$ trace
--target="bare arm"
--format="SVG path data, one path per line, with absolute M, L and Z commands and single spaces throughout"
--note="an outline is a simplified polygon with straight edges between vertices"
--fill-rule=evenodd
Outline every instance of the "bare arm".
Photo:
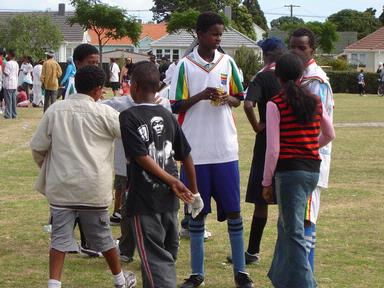
M 194 194 L 198 193 L 198 189 L 197 186 L 195 169 L 191 155 L 188 155 L 188 156 L 183 162 L 184 167 L 187 177 L 189 185 L 189 188 L 193 194 Z
M 195 95 L 191 97 L 190 97 L 186 100 L 182 100 L 179 108 L 179 112 L 185 112 L 191 108 L 194 105 L 199 102 L 203 100 L 215 99 L 215 98 L 219 97 L 218 93 L 216 89 L 216 88 L 211 87 L 207 87 L 206 89 Z
M 319 146 L 320 148 L 325 146 L 326 145 L 334 139 L 336 135 L 335 136 L 335 131 L 330 118 L 325 109 L 323 109 L 323 111 L 322 116 L 320 121 L 321 133 L 319 139 Z
M 264 130 L 265 126 L 265 124 L 257 121 L 256 116 L 254 112 L 254 108 L 255 106 L 253 102 L 254 101 L 245 100 L 244 103 L 244 111 L 248 119 L 248 120 L 252 127 L 255 133 L 258 133 Z
M 187 203 L 191 203 L 193 199 L 193 195 L 189 189 L 185 187 L 183 183 L 178 179 L 168 173 L 159 166 L 150 156 L 146 155 L 147 156 L 139 156 L 135 158 L 138 163 L 143 169 L 152 174 L 158 178 L 171 187 L 171 188 L 178 198 Z

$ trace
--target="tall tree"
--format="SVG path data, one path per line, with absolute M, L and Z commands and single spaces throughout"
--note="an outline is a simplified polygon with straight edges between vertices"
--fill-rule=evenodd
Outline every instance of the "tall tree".
M 102 62 L 102 54 L 103 46 L 111 39 L 120 39 L 124 37 L 129 37 L 135 45 L 136 44 L 141 33 L 141 24 L 133 18 L 127 16 L 125 10 L 118 7 L 102 3 L 96 0 L 71 0 L 71 4 L 75 7 L 75 11 L 74 16 L 68 18 L 69 23 L 72 25 L 77 23 L 86 30 L 91 30 L 95 32 L 98 38 L 99 51 L 100 55 L 100 66 Z
M 0 44 L 1 42 L 6 49 L 15 49 L 18 55 L 30 55 L 34 60 L 43 59 L 45 55 L 43 54 L 49 49 L 56 50 L 58 49 L 63 38 L 59 28 L 53 23 L 51 17 L 48 15 L 32 15 L 25 14 L 21 15 L 13 16 L 0 24 Z
M 376 10 L 372 8 L 368 8 L 366 11 L 362 12 L 355 10 L 349 9 L 345 9 L 331 15 L 328 18 L 329 21 L 336 25 L 337 31 L 354 31 L 358 32 L 358 39 L 362 38 L 379 28 L 379 20 L 375 16 Z
M 276 29 L 281 29 L 283 25 L 289 24 L 300 25 L 305 23 L 303 19 L 294 16 L 292 18 L 288 16 L 282 16 L 278 18 L 273 20 L 270 22 L 271 26 L 271 28 Z
M 259 4 L 257 0 L 244 0 L 243 3 L 243 4 L 248 10 L 252 17 L 253 22 L 266 31 L 268 30 L 267 21 L 262 10 L 261 9 Z
M 154 12 L 154 19 L 157 21 L 162 21 L 164 20 L 169 21 L 170 27 L 167 31 L 175 31 L 181 29 L 193 30 L 192 24 L 197 22 L 195 18 L 189 18 L 196 14 L 191 13 L 192 10 L 197 11 L 200 13 L 206 11 L 222 12 L 225 6 L 230 6 L 232 9 L 232 20 L 230 25 L 244 34 L 253 39 L 255 39 L 255 32 L 252 25 L 253 21 L 252 16 L 244 5 L 241 4 L 241 0 L 217 0 L 213 1 L 201 0 L 154 0 L 154 5 L 151 10 Z

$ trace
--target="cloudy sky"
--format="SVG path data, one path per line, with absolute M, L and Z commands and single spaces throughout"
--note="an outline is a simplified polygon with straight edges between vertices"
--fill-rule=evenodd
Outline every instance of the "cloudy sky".
M 258 0 L 259 4 L 266 15 L 268 22 L 283 15 L 289 15 L 289 9 L 283 6 L 291 4 L 301 6 L 294 9 L 294 14 L 299 16 L 307 21 L 324 21 L 326 17 L 340 10 L 348 8 L 362 11 L 367 8 L 372 7 L 378 11 L 377 16 L 380 14 L 383 8 L 384 1 L 380 0 Z M 6 1 L 0 1 L 0 10 L 43 10 L 50 9 L 53 11 L 57 10 L 58 3 L 67 3 L 67 10 L 71 10 L 68 0 L 47 0 L 43 1 L 39 0 L 18 0 Z M 141 10 L 131 12 L 131 14 L 143 19 L 145 21 L 151 21 L 151 14 L 148 10 L 153 6 L 152 0 L 103 0 L 103 2 L 113 5 L 119 6 L 128 10 Z

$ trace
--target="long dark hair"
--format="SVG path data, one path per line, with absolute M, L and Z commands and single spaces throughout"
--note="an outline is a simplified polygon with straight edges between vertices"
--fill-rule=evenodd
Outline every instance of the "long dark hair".
M 304 70 L 304 66 L 300 57 L 292 53 L 287 53 L 280 58 L 276 63 L 275 74 L 281 81 L 284 94 L 284 100 L 292 107 L 294 115 L 295 115 L 299 123 L 307 123 L 313 121 L 315 116 L 318 112 L 317 106 L 318 102 L 317 96 L 309 93 L 298 85 L 295 83 L 300 80 Z

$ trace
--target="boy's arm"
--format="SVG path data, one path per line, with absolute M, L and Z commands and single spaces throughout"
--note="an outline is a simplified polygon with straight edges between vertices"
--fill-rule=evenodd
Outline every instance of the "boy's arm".
M 193 196 L 190 190 L 178 179 L 174 177 L 161 168 L 150 156 L 146 155 L 144 156 L 139 156 L 135 157 L 135 159 L 141 167 L 145 170 L 158 178 L 171 187 L 171 188 L 178 198 L 187 203 L 191 203 L 193 199 Z
M 49 112 L 46 112 L 43 117 L 31 141 L 30 146 L 32 151 L 32 155 L 34 160 L 37 164 L 40 168 L 41 167 L 44 161 L 46 155 L 51 146 L 51 136 L 49 130 L 49 117 L 48 119 Z

